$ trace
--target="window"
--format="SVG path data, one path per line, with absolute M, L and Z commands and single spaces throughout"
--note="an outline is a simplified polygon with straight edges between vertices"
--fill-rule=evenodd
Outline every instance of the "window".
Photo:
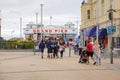
M 110 8 L 111 4 L 113 9 L 115 8 L 115 0 L 109 0 L 109 8 Z
M 104 4 L 104 0 L 102 0 L 102 4 Z
M 87 19 L 90 19 L 90 10 L 87 10 Z
M 104 15 L 105 5 L 105 4 L 104 0 L 102 0 L 101 5 L 102 3 L 101 7 L 102 6 L 101 10 L 102 9 L 101 11 L 103 16 Z
M 96 9 L 95 11 L 95 20 L 96 18 Z
M 116 48 L 120 48 L 120 37 L 115 37 L 114 40 L 114 47 Z

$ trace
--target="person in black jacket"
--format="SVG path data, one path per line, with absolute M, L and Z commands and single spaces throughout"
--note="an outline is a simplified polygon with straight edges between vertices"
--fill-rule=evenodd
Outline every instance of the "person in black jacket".
M 43 60 L 43 56 L 45 45 L 44 40 L 41 40 L 40 45 L 39 43 L 39 48 L 41 53 L 41 57 Z
M 52 59 L 53 47 L 54 47 L 53 43 L 51 39 L 49 39 L 47 43 L 47 50 L 48 56 L 46 56 L 50 59 L 51 58 Z
M 58 59 L 59 55 L 58 57 L 58 52 L 59 48 L 57 39 L 55 37 L 54 43 L 53 41 L 54 46 L 53 51 L 53 55 L 54 59 L 56 56 Z

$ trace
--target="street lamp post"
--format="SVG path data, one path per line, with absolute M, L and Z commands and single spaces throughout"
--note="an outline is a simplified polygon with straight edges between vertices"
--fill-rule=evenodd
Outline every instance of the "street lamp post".
M 36 25 L 38 25 L 38 12 L 36 12 Z
M 12 30 L 11 33 L 11 37 L 13 40 L 14 36 L 13 38 L 14 30 Z
M 73 22 L 69 22 L 66 24 L 64 25 L 67 26 L 70 28 L 72 28 L 70 27 L 75 25 L 71 23 Z M 69 43 L 69 57 L 71 57 L 71 49 L 70 40 Z
M 22 38 L 22 18 L 20 18 L 20 38 Z
M 113 9 L 112 8 L 112 2 L 114 1 L 111 0 L 111 3 L 109 11 L 108 9 L 109 15 L 108 15 L 110 22 L 111 20 L 111 30 L 110 28 L 111 32 L 110 31 L 111 35 L 111 50 L 110 59 L 110 63 L 113 64 L 113 33 L 112 29 L 113 25 L 113 12 L 117 12 Z
M 42 26 L 43 28 L 43 5 L 45 4 L 40 4 L 41 8 L 41 41 L 43 37 Z
M 1 9 L 0 12 L 0 38 L 1 36 L 1 19 L 2 21 L 1 16 Z

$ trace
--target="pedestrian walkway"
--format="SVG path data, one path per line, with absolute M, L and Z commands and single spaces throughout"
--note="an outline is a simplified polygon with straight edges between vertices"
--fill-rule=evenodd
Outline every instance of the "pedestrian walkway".
M 117 57 L 113 58 L 113 64 L 110 63 L 110 58 L 102 59 L 103 66 L 108 67 L 108 68 L 120 71 L 120 58 L 115 58 Z
M 71 57 L 69 57 L 69 49 L 66 49 L 63 58 L 47 59 L 47 54 L 45 51 L 44 59 L 41 59 L 40 53 L 37 52 L 36 56 L 35 54 L 34 56 L 33 52 L 0 52 L 0 80 L 81 80 L 79 79 L 84 80 L 120 80 L 119 74 L 120 76 L 120 71 L 113 68 L 110 68 L 111 64 L 109 64 L 109 59 L 107 58 L 102 60 L 102 62 L 103 62 L 101 66 L 98 66 L 92 65 L 92 60 L 90 61 L 91 63 L 90 65 L 82 64 L 78 63 L 79 57 L 78 55 L 74 55 L 73 51 L 71 51 Z M 117 62 L 117 58 L 115 61 L 115 65 Z

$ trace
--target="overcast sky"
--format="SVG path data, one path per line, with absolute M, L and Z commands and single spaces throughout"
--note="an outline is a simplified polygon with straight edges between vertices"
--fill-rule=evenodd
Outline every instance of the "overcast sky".
M 81 1 L 83 0 L 0 0 L 0 9 L 2 12 L 1 11 L 2 23 L 2 37 L 5 37 L 3 38 L 8 39 L 12 37 L 19 37 L 20 35 L 20 16 L 23 20 L 21 21 L 23 22 L 22 26 L 24 29 L 29 22 L 34 22 L 35 24 L 36 18 L 36 12 L 38 12 L 39 16 L 39 23 L 40 21 L 40 4 L 44 4 L 43 9 L 43 24 L 45 25 L 49 25 L 50 23 L 50 16 L 52 16 L 52 20 L 51 24 L 56 25 L 63 25 L 69 21 L 73 22 L 75 25 L 78 20 L 80 25 L 80 13 Z M 24 37 L 24 33 L 22 36 Z M 13 31 L 15 32 L 12 32 Z

